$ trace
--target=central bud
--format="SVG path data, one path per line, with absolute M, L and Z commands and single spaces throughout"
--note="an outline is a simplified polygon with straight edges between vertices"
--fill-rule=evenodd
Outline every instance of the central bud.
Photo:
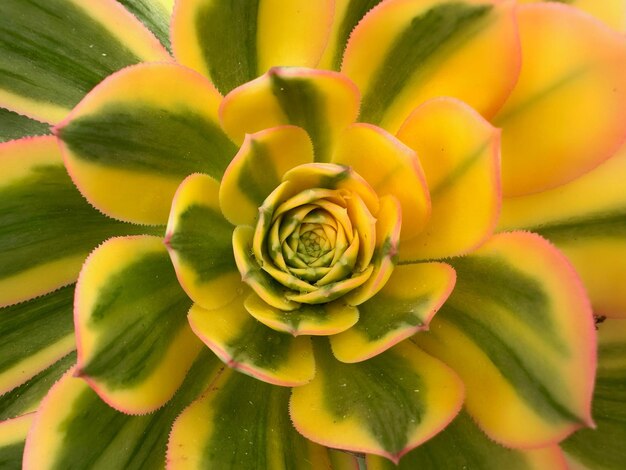
M 395 227 L 391 232 L 399 232 L 399 218 L 395 212 L 392 218 L 386 216 L 378 223 L 377 216 L 381 210 L 381 201 L 369 184 L 349 167 L 327 163 L 302 164 L 285 173 L 281 184 L 267 196 L 260 208 L 249 248 L 245 248 L 245 237 L 235 237 L 235 254 L 242 277 L 267 303 L 283 310 L 292 310 L 303 304 L 324 304 L 346 295 L 346 302 L 355 305 L 372 296 L 384 283 L 393 269 L 393 263 L 384 263 L 389 257 L 385 240 L 390 233 L 390 224 Z M 390 209 L 386 208 L 383 214 L 390 214 Z
M 334 292 L 340 292 L 344 284 L 335 283 L 362 273 L 369 265 L 373 254 L 375 241 L 375 219 L 358 195 L 346 190 L 330 190 L 323 188 L 313 188 L 297 194 L 283 201 L 272 214 L 269 230 L 265 233 L 266 221 L 261 219 L 257 227 L 260 236 L 266 240 L 254 254 L 261 267 L 283 285 L 301 293 L 296 297 L 292 296 L 292 300 L 308 303 L 320 303 L 335 297 Z M 332 284 L 333 289 L 319 289 Z M 271 201 L 272 194 L 265 202 Z

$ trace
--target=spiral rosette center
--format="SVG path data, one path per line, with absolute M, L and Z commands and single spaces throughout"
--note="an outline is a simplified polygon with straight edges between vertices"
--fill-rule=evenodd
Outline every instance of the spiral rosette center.
M 391 273 L 393 262 L 388 262 L 393 255 L 400 227 L 399 207 L 394 198 L 379 199 L 368 183 L 350 168 L 334 164 L 313 163 L 295 167 L 284 175 L 282 183 L 268 196 L 260 207 L 256 228 L 246 236 L 246 229 L 239 226 L 235 238 L 235 255 L 244 280 L 269 304 L 285 310 L 295 309 L 300 304 L 322 304 L 351 293 L 350 303 L 355 305 L 372 296 L 384 283 Z M 243 240 L 250 236 L 252 240 L 248 248 Z M 394 242 L 386 245 L 382 242 L 389 236 Z

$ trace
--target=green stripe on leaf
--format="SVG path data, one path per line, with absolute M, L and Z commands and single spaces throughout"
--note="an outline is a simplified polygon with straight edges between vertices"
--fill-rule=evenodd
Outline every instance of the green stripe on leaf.
M 240 331 L 236 337 L 229 341 L 226 346 L 227 350 L 233 361 L 237 362 L 248 363 L 260 368 L 274 372 L 278 371 L 285 363 L 293 347 L 294 337 L 290 335 L 272 330 L 250 316 L 250 320 L 241 325 Z
M 292 427 L 288 412 L 289 388 L 274 386 L 235 372 L 230 377 L 216 395 L 214 406 L 217 416 L 239 416 L 239 419 L 216 419 L 212 439 L 205 444 L 204 457 L 207 462 L 219 462 L 227 468 L 272 468 L 271 462 L 273 458 L 271 445 L 277 443 L 267 443 L 268 438 L 282 441 L 283 459 L 286 464 L 291 465 L 302 461 L 300 457 L 307 454 L 307 441 L 298 435 Z M 242 442 L 246 437 L 257 445 L 250 445 Z M 240 451 L 243 443 L 247 452 Z
M 60 289 L 50 294 L 25 302 L 0 309 L 0 336 L 3 340 L 0 344 L 0 373 L 4 373 L 19 364 L 23 360 L 64 339 L 74 331 L 72 311 L 74 296 L 74 284 Z
M 7 470 L 18 470 L 22 468 L 22 457 L 24 448 L 24 444 L 22 441 L 21 443 L 13 444 L 5 446 L 0 446 L 0 468 Z
M 364 122 L 376 123 L 380 122 L 386 110 L 402 92 L 409 79 L 419 73 L 426 73 L 429 61 L 437 56 L 450 53 L 456 45 L 466 40 L 479 29 L 491 10 L 492 5 L 473 5 L 457 2 L 449 2 L 434 6 L 412 20 L 404 31 L 399 34 L 389 49 L 389 53 L 374 76 L 370 85 L 364 92 L 361 110 L 360 120 Z
M 97 337 L 91 361 L 82 365 L 81 372 L 102 381 L 112 388 L 123 387 L 127 388 L 142 382 L 160 363 L 172 339 L 182 327 L 186 325 L 186 315 L 191 306 L 191 302 L 179 285 L 169 258 L 165 250 L 160 253 L 152 253 L 136 260 L 121 271 L 111 276 L 100 291 L 89 321 L 89 328 Z
M 204 350 L 199 354 L 182 385 L 174 397 L 162 408 L 149 415 L 135 416 L 120 413 L 105 403 L 87 385 L 82 385 L 83 390 L 71 406 L 63 402 L 65 412 L 60 436 L 54 439 L 62 438 L 61 448 L 58 453 L 46 456 L 53 468 L 87 468 L 97 466 L 131 469 L 161 468 L 165 460 L 165 450 L 172 423 L 185 407 L 202 393 L 218 370 L 221 363 L 211 352 Z
M 545 357 L 545 352 L 538 351 L 536 346 L 528 345 L 528 336 L 517 331 L 514 325 L 519 322 L 538 340 L 557 357 L 564 358 L 570 357 L 569 348 L 555 326 L 552 301 L 546 288 L 535 278 L 530 277 L 504 259 L 487 256 L 475 256 L 455 259 L 450 263 L 457 272 L 457 282 L 451 297 L 435 317 L 452 323 L 484 351 L 505 379 L 517 390 L 520 398 L 547 420 L 557 422 L 561 421 L 580 422 L 585 421 L 575 413 L 563 399 L 562 389 L 558 385 L 559 369 L 557 363 Z M 476 298 L 482 299 L 478 304 Z
M 592 408 L 592 412 L 597 428 L 580 430 L 566 440 L 561 443 L 562 448 L 575 460 L 582 463 L 590 468 L 606 470 L 620 470 L 626 467 L 626 454 L 623 449 L 626 441 L 626 409 L 624 405 L 626 401 L 626 320 L 609 320 L 599 324 L 598 368 Z M 612 337 L 607 337 L 608 332 Z
M 399 453 L 407 444 L 410 430 L 420 423 L 427 404 L 419 399 L 426 394 L 426 384 L 406 360 L 390 351 L 376 356 L 366 361 L 356 364 L 345 364 L 337 361 L 326 346 L 316 342 L 315 349 L 318 367 L 324 371 L 324 406 L 340 421 L 355 414 L 367 427 L 376 440 L 391 453 Z M 362 399 L 365 390 L 367 395 L 367 400 Z
M 79 117 L 57 130 L 58 135 L 78 158 L 105 166 L 120 168 L 166 176 L 183 177 L 195 172 L 206 173 L 219 180 L 230 161 L 236 152 L 236 148 L 216 124 L 196 113 L 183 108 L 167 110 L 146 105 L 131 104 L 133 106 L 121 105 L 111 106 L 95 114 Z
M 242 192 L 251 200 L 255 202 L 257 206 L 261 206 L 266 197 L 280 184 L 282 175 L 277 173 L 276 168 L 269 148 L 257 139 L 250 139 L 251 150 L 242 167 L 237 183 Z
M 0 88 L 16 94 L 40 101 L 53 103 L 69 109 L 73 107 L 82 97 L 105 77 L 124 67 L 142 61 L 99 23 L 93 20 L 86 12 L 67 0 L 3 0 L 0 18 Z
M 203 398 L 185 410 L 174 426 L 169 444 L 168 457 L 171 468 L 187 468 L 190 462 L 197 462 L 198 468 L 248 469 L 252 470 L 279 469 L 295 469 L 314 470 L 320 468 L 332 468 L 326 449 L 309 442 L 293 429 L 288 410 L 289 388 L 273 386 L 228 369 L 222 374 Z M 190 435 L 194 435 L 195 439 L 186 439 Z
M 459 297 L 464 294 L 469 295 L 473 292 L 478 292 L 493 307 L 501 307 L 504 312 L 508 312 L 538 334 L 557 351 L 563 352 L 564 347 L 556 330 L 550 314 L 551 303 L 547 293 L 539 280 L 531 277 L 507 262 L 496 257 L 483 257 L 476 256 L 453 259 L 450 264 L 454 267 L 461 282 L 455 286 L 455 292 Z
M 366 13 L 380 3 L 383 0 L 351 0 L 348 4 L 337 33 L 336 40 L 337 45 L 331 63 L 331 67 L 334 71 L 340 69 L 344 51 L 350 35 L 356 26 Z
M 259 0 L 228 2 L 212 0 L 198 10 L 195 25 L 202 53 L 208 67 L 211 80 L 222 94 L 226 94 L 236 87 L 251 80 L 257 76 L 257 21 L 259 5 Z
M 168 241 L 169 246 L 177 252 L 183 262 L 192 267 L 198 278 L 198 282 L 207 282 L 227 273 L 237 271 L 231 246 L 233 226 L 225 220 L 221 213 L 207 206 L 199 205 L 191 205 L 177 217 L 176 230 Z
M 303 128 L 309 135 L 314 147 L 315 161 L 326 162 L 330 160 L 330 130 L 325 117 L 327 113 L 326 103 L 322 94 L 316 89 L 314 81 L 309 78 L 300 78 L 280 75 L 280 69 L 271 69 L 268 73 L 272 92 L 276 98 L 289 123 Z
M 169 50 L 171 50 L 169 34 L 169 28 L 171 12 L 167 11 L 163 4 L 158 1 L 152 0 L 116 0 L 121 4 L 138 18 L 144 25 L 150 29 L 164 46 Z
M 593 352 L 595 345 L 592 312 L 580 282 L 565 257 L 548 242 L 535 234 L 524 232 L 512 232 L 494 236 L 473 254 L 449 262 L 456 269 L 457 279 L 453 292 L 431 323 L 429 331 L 416 335 L 412 340 L 454 368 L 465 382 L 467 394 L 466 402 L 467 410 L 491 438 L 506 446 L 528 448 L 545 446 L 560 440 L 583 425 L 592 426 L 590 409 L 595 363 Z
M 248 290 L 242 290 L 241 295 L 222 307 L 207 311 L 196 304 L 191 309 L 187 318 L 195 334 L 226 363 L 232 368 L 237 369 L 262 381 L 282 386 L 297 386 L 310 381 L 315 372 L 315 368 L 310 339 L 306 337 L 297 337 L 271 329 L 258 321 L 244 308 L 244 300 Z
M 457 376 L 447 367 L 409 342 L 404 342 L 368 360 L 353 364 L 346 364 L 336 360 L 323 340 L 315 339 L 316 376 L 309 384 L 294 388 L 290 403 L 291 416 L 296 427 L 300 433 L 312 440 L 334 448 L 378 454 L 396 463 L 403 454 L 428 439 L 448 424 L 458 412 L 463 399 L 463 387 Z
M 5 142 L 10 140 L 17 139 L 27 136 L 35 136 L 50 134 L 49 125 L 26 117 L 0 107 L 0 142 Z
M 462 411 L 453 422 L 433 438 L 407 454 L 402 458 L 398 466 L 385 459 L 370 454 L 367 458 L 368 468 L 375 470 L 412 470 L 416 469 L 425 470 L 455 469 L 490 470 L 506 469 L 511 470 L 530 470 L 538 468 L 531 463 L 524 451 L 506 448 L 496 443 L 485 435 L 466 412 Z
M 417 298 L 398 299 L 379 293 L 373 298 L 359 306 L 360 318 L 354 328 L 365 334 L 370 341 L 379 340 L 392 331 L 400 328 L 425 326 L 425 323 L 416 312 L 420 313 L 424 313 L 422 307 L 430 303 L 431 297 L 426 294 Z
M 0 186 L 0 251 L 2 255 L 0 265 L 0 279 L 8 277 L 30 268 L 67 257 L 81 255 L 86 256 L 95 246 L 111 236 L 146 233 L 163 233 L 163 227 L 143 227 L 117 221 L 103 215 L 91 207 L 79 193 L 62 165 L 35 166 L 28 175 L 5 186 Z
M 53 384 L 71 367 L 76 363 L 76 352 L 73 351 L 23 384 L 0 397 L 0 421 L 16 417 L 28 412 L 35 410 Z
M 546 420 L 554 422 L 564 421 L 584 424 L 583 418 L 577 416 L 558 395 L 563 392 L 559 387 L 551 384 L 557 384 L 559 375 L 558 368 L 549 362 L 541 355 L 536 353 L 529 347 L 520 347 L 514 348 L 506 339 L 502 339 L 501 332 L 494 331 L 488 322 L 482 322 L 465 314 L 463 310 L 455 308 L 451 305 L 457 298 L 444 305 L 436 318 L 449 321 L 466 334 L 470 339 L 481 347 L 502 375 L 512 386 L 523 400 Z
M 533 231 L 547 238 L 556 243 L 573 244 L 582 238 L 600 238 L 611 237 L 622 238 L 626 236 L 626 213 L 617 211 L 596 214 L 559 221 L 553 222 L 530 228 Z

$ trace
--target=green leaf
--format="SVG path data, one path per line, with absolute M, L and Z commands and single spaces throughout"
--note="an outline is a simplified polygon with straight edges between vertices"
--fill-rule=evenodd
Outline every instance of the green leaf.
M 113 2 L 80 2 L 73 0 L 48 0 L 44 2 L 29 0 L 3 0 L 0 21 L 0 101 L 7 107 L 49 122 L 58 121 L 90 90 L 104 78 L 123 67 L 143 61 L 156 60 L 167 60 L 168 56 L 155 39 L 144 29 L 140 22 L 120 9 Z
M 48 125 L 0 107 L 0 142 L 5 142 L 27 136 L 35 136 L 49 134 L 49 125 Z
M 623 182 L 626 177 L 626 145 L 622 147 L 614 156 L 584 175 L 556 188 L 525 196 L 504 199 L 498 230 L 524 229 L 540 234 L 551 241 L 566 254 L 583 280 L 592 304 L 593 310 L 604 315 L 624 318 L 626 314 L 626 290 L 615 288 L 614 280 L 626 277 L 626 187 Z
M 329 42 L 328 49 L 325 54 L 330 68 L 333 70 L 340 70 L 344 51 L 350 35 L 356 26 L 366 13 L 380 3 L 383 0 L 350 0 L 347 4 L 342 18 L 335 18 L 336 24 L 333 39 Z
M 156 469 L 164 467 L 166 446 L 172 423 L 185 407 L 202 393 L 219 369 L 220 361 L 205 349 L 197 356 L 187 377 L 174 397 L 166 406 L 151 414 L 140 416 L 133 416 L 121 413 L 102 401 L 94 391 L 82 380 L 74 377 L 69 373 L 53 388 L 40 412 L 39 425 L 33 429 L 27 448 L 25 461 L 32 468 L 42 469 L 56 468 L 94 468 Z
M 595 337 L 592 314 L 582 286 L 565 257 L 548 242 L 536 235 L 525 232 L 514 232 L 494 236 L 478 250 L 467 256 L 449 261 L 457 273 L 457 282 L 451 296 L 434 318 L 428 331 L 414 336 L 414 341 L 457 371 L 465 383 L 467 410 L 491 438 L 510 447 L 540 447 L 562 439 L 578 428 L 591 424 L 590 405 L 595 367 L 593 356 Z
M 76 363 L 76 351 L 72 352 L 47 368 L 43 370 L 23 384 L 6 393 L 0 397 L 0 420 L 13 418 L 28 412 L 34 411 L 56 381 L 71 367 Z
M 18 470 L 22 468 L 22 457 L 23 453 L 24 445 L 23 443 L 5 445 L 0 445 L 0 468 L 3 468 L 5 470 Z
M 594 469 L 611 470 L 620 470 L 626 467 L 626 452 L 624 445 L 626 438 L 626 320 L 617 320 L 609 319 L 599 325 L 598 369 L 594 394 L 592 412 L 597 428 L 581 430 L 562 443 L 562 447 L 570 457 Z
M 169 34 L 169 30 L 171 11 L 162 1 L 156 0 L 116 0 L 121 4 L 138 18 L 144 25 L 149 28 L 166 48 L 171 52 L 171 46 Z M 171 1 L 170 6 L 174 3 Z
M 165 242 L 170 254 L 180 285 L 194 302 L 209 310 L 222 306 L 234 298 L 242 287 L 241 276 L 235 264 L 232 248 L 232 235 L 234 227 L 225 219 L 220 210 L 218 197 L 219 183 L 208 175 L 200 174 L 192 174 L 183 181 L 177 190 L 172 203 Z
M 137 103 L 120 103 L 116 106 L 110 106 L 95 114 L 79 117 L 60 128 L 58 134 L 60 138 L 78 158 L 101 165 L 122 168 L 138 172 L 150 172 L 181 177 L 197 171 L 205 172 L 219 179 L 236 149 L 216 124 L 188 109 L 167 110 L 151 105 L 141 105 Z
M 0 305 L 6 305 L 31 298 L 75 281 L 84 259 L 93 248 L 111 236 L 142 233 L 163 233 L 163 227 L 143 227 L 120 222 L 104 216 L 87 203 L 73 184 L 65 168 L 54 137 L 40 137 L 11 142 L 0 145 L 0 170 L 4 176 L 0 184 Z
M 463 386 L 455 373 L 442 363 L 422 351 L 410 342 L 404 342 L 368 360 L 354 364 L 345 364 L 336 360 L 321 339 L 314 342 L 317 371 L 315 377 L 309 384 L 294 388 L 290 403 L 291 416 L 297 430 L 307 438 L 334 448 L 378 454 L 396 463 L 402 455 L 428 439 L 450 422 L 459 411 L 463 398 Z
M 454 270 L 446 263 L 423 263 L 412 265 L 402 265 L 396 267 L 385 285 L 378 294 L 358 307 L 360 314 L 359 320 L 350 330 L 331 336 L 330 340 L 334 355 L 342 362 L 355 362 L 367 359 L 389 348 L 419 331 L 428 329 L 429 322 L 454 288 L 455 276 Z
M 26 435 L 33 420 L 33 414 L 28 414 L 15 419 L 0 422 L 0 468 L 8 470 L 18 470 L 22 468 L 22 457 Z
M 277 2 L 270 0 L 254 0 L 227 2 L 216 0 L 192 0 L 178 4 L 172 22 L 172 40 L 177 61 L 208 76 L 222 94 L 226 94 L 236 87 L 252 80 L 275 65 L 316 67 L 328 40 L 335 2 L 323 1 L 294 0 L 287 2 Z
M 489 439 L 476 425 L 466 412 L 462 411 L 454 421 L 432 439 L 405 455 L 397 466 L 386 460 L 374 455 L 367 455 L 367 470 L 429 470 L 452 469 L 491 470 L 532 470 L 553 469 L 562 467 L 562 455 L 558 447 L 554 445 L 543 449 L 526 451 L 522 450 L 506 448 Z
M 179 386 L 198 351 L 202 346 L 190 329 L 186 318 L 191 302 L 179 285 L 166 250 L 160 238 L 143 236 L 111 239 L 94 251 L 85 263 L 77 285 L 74 305 L 78 355 L 78 374 L 85 376 L 97 392 L 112 406 L 130 413 L 144 413 L 156 409 L 169 400 Z
M 289 124 L 300 127 L 306 131 L 313 144 L 316 162 L 330 162 L 333 146 L 347 126 L 353 123 L 357 116 L 359 104 L 359 92 L 351 81 L 341 74 L 324 70 L 292 67 L 274 67 L 262 76 L 235 89 L 225 97 L 220 109 L 220 121 L 226 133 L 237 142 L 243 142 L 245 135 L 273 127 Z
M 293 429 L 288 410 L 290 388 L 273 386 L 228 369 L 212 385 L 207 394 L 184 411 L 173 427 L 168 450 L 168 460 L 171 469 L 206 468 L 265 470 L 276 470 L 288 468 L 311 469 L 332 468 L 327 449 L 309 442 Z
M 171 62 L 142 64 L 120 71 L 94 89 L 54 131 L 62 143 L 67 168 L 83 195 L 95 206 L 112 217 L 139 223 L 154 224 L 165 223 L 176 188 L 185 177 L 195 172 L 205 173 L 219 180 L 236 151 L 236 147 L 223 132 L 218 123 L 218 109 L 221 97 L 207 79 L 190 70 Z
M 368 87 L 364 92 L 359 120 L 366 122 L 377 123 L 381 121 L 387 109 L 401 93 L 405 85 L 411 82 L 409 78 L 425 67 L 427 63 L 443 51 L 451 51 L 451 44 L 457 44 L 465 40 L 482 27 L 492 8 L 490 5 L 472 5 L 461 2 L 451 2 L 437 5 L 415 17 L 404 30 L 399 32 L 385 59 L 380 65 Z
M 195 304 L 189 312 L 188 319 L 194 333 L 226 363 L 231 367 L 266 382 L 283 386 L 296 386 L 309 382 L 315 373 L 315 368 L 310 339 L 306 337 L 297 337 L 271 329 L 255 319 L 244 307 L 244 300 L 250 290 L 242 288 L 242 293 L 227 305 L 211 310 L 206 310 Z
M 0 344 L 0 394 L 4 393 L 32 378 L 75 349 L 72 309 L 74 294 L 74 286 L 70 285 L 45 296 L 5 308 L 0 310 L 0 336 L 3 340 Z

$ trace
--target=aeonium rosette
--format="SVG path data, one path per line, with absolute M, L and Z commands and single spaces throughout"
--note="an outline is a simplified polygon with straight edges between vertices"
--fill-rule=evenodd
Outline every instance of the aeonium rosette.
M 241 432 L 267 433 L 268 446 L 284 441 L 300 449 L 297 460 L 305 458 L 322 467 L 331 454 L 322 446 L 381 455 L 394 462 L 453 422 L 473 429 L 470 413 L 490 437 L 510 447 L 542 446 L 588 422 L 593 361 L 588 361 L 594 338 L 588 304 L 565 259 L 540 237 L 520 232 L 494 235 L 500 207 L 500 132 L 468 105 L 454 98 L 435 98 L 415 107 L 393 133 L 373 124 L 356 122 L 362 101 L 358 88 L 342 73 L 301 68 L 276 68 L 220 97 L 208 81 L 189 69 L 173 64 L 143 64 L 124 69 L 100 84 L 55 128 L 71 178 L 91 204 L 115 218 L 148 225 L 167 221 L 164 238 L 147 235 L 109 239 L 89 255 L 78 278 L 74 306 L 80 383 L 67 376 L 50 394 L 52 401 L 89 392 L 95 408 L 104 401 L 113 408 L 98 413 L 177 415 L 168 441 L 168 461 L 183 466 L 193 457 L 219 466 L 231 451 L 237 466 L 247 466 L 252 454 L 232 447 L 259 448 Z M 510 394 L 498 405 L 533 423 L 533 433 L 520 432 L 517 420 L 493 420 L 491 404 L 511 382 L 532 391 L 541 408 L 529 408 L 522 394 Z M 46 406 L 27 446 L 28 465 L 35 468 L 50 453 L 40 446 L 48 425 L 59 419 L 54 408 Z M 503 375 L 511 366 L 510 356 L 524 357 L 528 368 L 522 375 Z M 493 387 L 487 390 L 476 379 L 475 366 L 480 364 Z M 186 408 L 187 399 L 211 384 L 205 396 Z M 464 336 L 469 321 L 482 325 L 475 336 Z M 162 86 L 175 80 L 179 86 L 171 94 L 161 94 Z M 141 150 L 159 143 L 158 151 L 146 159 Z M 111 138 L 116 153 L 101 145 L 103 137 Z M 149 127 L 153 140 L 136 140 Z M 503 341 L 513 344 L 516 352 L 499 348 Z M 555 448 L 549 448 L 544 458 L 555 459 Z M 222 373 L 215 355 L 229 366 Z M 229 425 L 235 413 L 245 422 Z M 275 420 L 263 425 L 259 413 Z M 489 289 L 476 279 L 489 278 Z M 202 353 L 206 344 L 216 355 Z M 105 164 L 114 154 L 116 165 Z M 465 398 L 467 412 L 459 414 Z
M 298 309 L 301 304 L 324 304 L 345 295 L 343 303 L 357 305 L 372 297 L 384 284 L 391 274 L 393 265 L 391 259 L 396 253 L 402 217 L 397 199 L 390 195 L 381 202 L 368 183 L 350 168 L 335 164 L 310 163 L 300 165 L 288 171 L 282 179 L 282 183 L 265 200 L 259 210 L 259 217 L 254 230 L 239 226 L 234 235 L 235 258 L 244 280 L 269 304 L 276 308 L 288 311 Z M 285 288 L 286 292 L 277 292 L 269 282 L 256 274 L 259 267 Z M 254 259 L 250 259 L 247 253 L 251 247 Z M 229 183 L 229 178 L 224 178 L 223 187 Z
M 196 303 L 189 316 L 192 328 L 216 353 L 231 365 L 280 385 L 302 385 L 314 376 L 313 356 L 309 336 L 330 336 L 334 353 L 346 362 L 362 361 L 390 347 L 426 325 L 430 317 L 449 294 L 454 283 L 454 271 L 448 266 L 437 266 L 431 300 L 405 314 L 406 318 L 394 318 L 395 327 L 383 327 L 371 337 L 364 333 L 379 321 L 358 308 L 381 292 L 394 270 L 402 239 L 414 239 L 422 231 L 431 213 L 430 199 L 423 171 L 416 152 L 382 129 L 369 124 L 355 123 L 360 96 L 348 78 L 336 73 L 302 69 L 272 69 L 268 74 L 231 92 L 223 101 L 219 115 L 230 136 L 240 132 L 241 147 L 226 169 L 219 183 L 206 174 L 192 174 L 182 183 L 174 198 L 166 238 L 181 284 Z M 306 360 L 289 365 L 287 370 L 258 368 L 248 359 L 237 358 L 229 338 L 214 336 L 215 311 L 231 311 L 236 304 L 246 321 L 258 321 L 276 331 L 293 335 L 294 348 L 305 353 Z M 321 104 L 344 112 L 331 115 L 322 134 L 283 122 L 280 113 L 264 117 L 270 127 L 247 133 L 240 128 L 259 101 L 281 101 L 275 90 L 315 89 Z M 190 245 L 185 243 L 191 227 L 210 226 L 191 216 L 194 205 L 208 207 L 232 236 L 232 249 L 225 235 L 223 251 L 233 257 L 229 274 L 203 283 L 190 262 Z M 497 132 L 460 102 L 445 100 L 432 105 L 464 114 L 483 128 L 477 139 L 497 139 Z M 498 148 L 486 146 L 487 174 L 494 171 Z M 215 246 L 215 222 L 204 236 L 204 244 Z M 396 283 L 415 275 L 404 267 L 398 271 Z M 229 121 L 233 108 L 239 115 Z M 352 329 L 362 317 L 360 327 Z M 498 206 L 493 196 L 492 207 Z M 411 297 L 398 301 L 411 302 Z
M 26 444 L 24 468 L 151 467 L 192 468 L 347 468 L 355 458 L 334 448 L 366 453 L 368 469 L 386 468 L 401 459 L 401 468 L 488 466 L 496 468 L 561 468 L 564 460 L 557 444 L 579 427 L 592 424 L 590 407 L 595 367 L 595 337 L 589 301 L 568 260 L 537 232 L 566 250 L 584 278 L 596 312 L 623 314 L 623 297 L 614 293 L 615 255 L 625 198 L 622 191 L 607 191 L 607 198 L 580 199 L 600 187 L 622 188 L 623 158 L 609 158 L 624 138 L 624 38 L 567 5 L 506 0 L 254 1 L 178 0 L 158 24 L 162 45 L 116 0 L 55 0 L 56 9 L 18 0 L 6 0 L 10 14 L 0 20 L 10 34 L 4 63 L 12 79 L 0 86 L 0 105 L 50 123 L 54 134 L 0 145 L 1 283 L 3 365 L 0 418 L 12 418 L 40 406 Z M 616 432 L 606 427 L 591 440 L 581 433 L 581 453 Z M 22 415 L 19 422 L 22 441 L 33 416 Z M 597 246 L 598 235 L 616 242 Z M 60 378 L 39 405 L 48 385 Z M 157 14 L 156 1 L 145 10 Z
M 418 350 L 413 344 L 393 347 L 419 330 L 427 329 L 429 321 L 451 293 L 456 277 L 452 266 L 426 259 L 468 251 L 490 234 L 499 203 L 497 192 L 499 145 L 499 132 L 468 106 L 454 99 L 435 100 L 412 115 L 403 129 L 426 145 L 439 145 L 448 138 L 438 131 L 423 139 L 414 131 L 428 119 L 458 130 L 457 137 L 465 139 L 462 148 L 437 156 L 448 161 L 450 173 L 471 153 L 478 163 L 474 173 L 459 178 L 455 199 L 466 198 L 467 177 L 488 181 L 491 188 L 466 206 L 478 205 L 483 209 L 459 246 L 445 244 L 455 227 L 439 228 L 431 224 L 431 200 L 424 171 L 416 151 L 388 132 L 372 124 L 356 123 L 360 96 L 351 81 L 339 73 L 294 68 L 277 68 L 229 93 L 220 106 L 220 120 L 227 133 L 242 144 L 219 181 L 206 174 L 195 173 L 184 180 L 174 197 L 165 239 L 182 286 L 195 303 L 187 316 L 194 333 L 231 367 L 275 385 L 296 387 L 291 402 L 291 416 L 298 430 L 307 437 L 333 446 L 379 453 L 395 460 L 457 414 L 464 393 L 461 381 L 448 367 Z M 310 410 L 319 400 L 324 386 L 345 387 L 336 396 L 346 399 L 357 390 L 349 364 L 366 362 L 389 381 L 381 392 L 389 387 L 417 393 L 426 400 L 438 393 L 439 407 L 425 412 L 415 405 L 385 443 L 382 436 L 365 439 L 367 448 L 354 441 L 355 425 L 379 434 L 383 421 L 367 419 L 372 404 L 362 403 L 353 423 L 321 428 L 317 420 L 332 422 L 332 410 L 312 418 Z M 293 98 L 308 92 L 317 99 L 316 108 L 335 110 L 323 124 L 302 120 L 299 127 L 282 117 L 298 108 L 305 116 L 312 111 Z M 200 247 L 206 247 L 212 263 L 201 265 L 196 256 Z M 260 101 L 264 104 L 263 124 L 247 117 L 257 111 Z M 406 370 L 390 367 L 387 362 L 405 363 Z M 396 266 L 402 252 L 405 265 Z M 216 259 L 228 260 L 228 269 Z M 219 274 L 205 276 L 211 268 Z M 331 377 L 346 366 L 340 377 Z M 380 364 L 368 361 L 379 356 Z M 290 93 L 291 101 L 280 98 Z

